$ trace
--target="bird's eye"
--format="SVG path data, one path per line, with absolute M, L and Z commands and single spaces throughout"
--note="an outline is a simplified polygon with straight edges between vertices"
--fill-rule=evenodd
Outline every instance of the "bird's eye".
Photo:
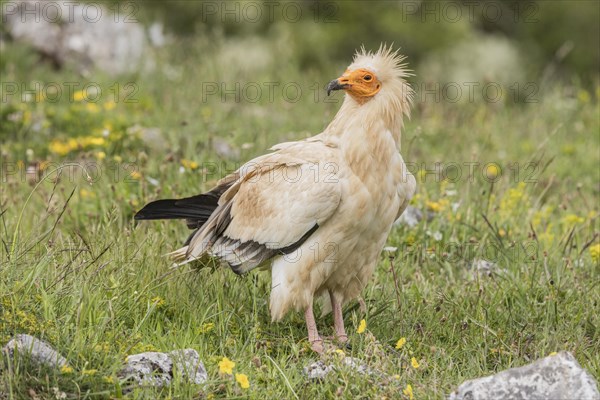
M 370 75 L 365 75 L 363 78 L 364 80 L 368 82 L 372 80 L 372 76 Z

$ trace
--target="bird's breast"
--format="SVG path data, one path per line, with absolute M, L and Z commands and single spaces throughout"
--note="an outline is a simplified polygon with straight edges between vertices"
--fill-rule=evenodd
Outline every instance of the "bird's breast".
M 405 166 L 401 156 L 397 151 L 396 144 L 391 133 L 385 129 L 363 130 L 359 130 L 347 132 L 346 138 L 341 143 L 342 161 L 344 165 L 340 167 L 340 173 L 343 174 L 344 187 L 341 206 L 348 208 L 348 212 L 352 214 L 353 221 L 357 228 L 357 232 L 364 234 L 368 231 L 378 234 L 382 232 L 386 233 L 393 222 L 399 206 L 398 187 L 401 183 L 403 170 Z

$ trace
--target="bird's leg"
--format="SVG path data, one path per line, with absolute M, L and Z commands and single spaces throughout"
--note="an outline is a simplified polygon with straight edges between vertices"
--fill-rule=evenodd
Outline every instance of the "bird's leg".
M 348 337 L 345 331 L 342 310 L 342 306 L 341 302 L 335 296 L 332 291 L 329 291 L 331 304 L 332 308 L 334 322 L 335 336 L 340 343 L 345 343 L 348 341 Z
M 308 333 L 308 339 L 311 345 L 312 350 L 320 354 L 323 353 L 324 349 L 323 339 L 319 335 L 316 324 L 314 315 L 313 310 L 312 304 L 307 307 L 305 311 L 305 319 L 307 327 Z

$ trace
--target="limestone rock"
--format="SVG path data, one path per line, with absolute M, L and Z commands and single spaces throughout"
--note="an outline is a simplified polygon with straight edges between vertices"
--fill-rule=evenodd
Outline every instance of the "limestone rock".
M 311 380 L 322 380 L 331 372 L 337 368 L 334 364 L 327 364 L 321 360 L 320 360 L 303 368 L 304 374 Z M 351 369 L 360 374 L 373 375 L 379 375 L 384 376 L 384 374 L 378 371 L 372 369 L 361 361 L 360 359 L 352 357 L 345 357 L 341 362 L 341 367 Z
M 67 360 L 47 343 L 32 336 L 25 334 L 18 334 L 4 346 L 3 351 L 8 357 L 13 358 L 16 351 L 21 356 L 27 356 L 32 361 L 40 365 L 56 368 L 60 368 L 68 365 Z
M 303 370 L 304 374 L 311 380 L 321 380 L 333 370 L 333 365 L 327 365 L 322 361 L 318 361 L 313 363 L 308 366 L 304 367 Z
M 23 0 L 6 3 L 3 8 L 3 21 L 10 37 L 17 41 L 29 44 L 41 54 L 52 61 L 57 66 L 71 64 L 84 75 L 89 74 L 93 68 L 98 68 L 110 74 L 132 73 L 149 64 L 147 52 L 149 42 L 146 31 L 133 15 L 129 15 L 123 9 L 116 13 L 114 7 L 110 10 L 98 3 L 64 2 L 49 2 L 37 0 Z M 157 38 L 159 28 L 153 28 L 152 34 Z
M 135 380 L 139 385 L 148 384 L 156 386 L 166 386 L 170 385 L 176 370 L 178 374 L 191 383 L 200 384 L 204 383 L 208 378 L 206 370 L 196 351 L 192 349 L 184 349 L 182 350 L 176 350 L 169 353 L 153 352 L 149 352 L 132 355 L 127 358 L 127 363 L 119 373 L 119 377 Z
M 449 400 L 477 400 L 500 399 L 531 400 L 570 400 L 574 399 L 583 400 L 600 400 L 597 384 L 592 376 L 580 366 L 571 353 L 567 352 L 561 352 L 555 355 L 546 357 L 528 365 L 503 371 L 495 375 L 467 381 L 460 385 L 456 391 L 449 396 Z

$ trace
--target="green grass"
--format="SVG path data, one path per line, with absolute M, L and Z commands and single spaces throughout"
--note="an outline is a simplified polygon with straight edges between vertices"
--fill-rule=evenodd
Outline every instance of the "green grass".
M 294 58 L 275 41 L 264 44 L 279 56 L 258 68 L 236 63 L 219 63 L 222 41 L 196 40 L 159 53 L 156 70 L 117 80 L 122 93 L 127 81 L 137 84 L 136 103 L 108 103 L 116 80 L 96 74 L 93 79 L 106 91 L 97 108 L 62 97 L 60 101 L 22 102 L 16 95 L 1 104 L 2 191 L 0 195 L 2 250 L 0 273 L 0 346 L 17 333 L 30 333 L 49 342 L 70 360 L 71 373 L 42 370 L 21 360 L 0 365 L 0 398 L 29 398 L 32 390 L 41 398 L 54 398 L 54 387 L 74 398 L 104 398 L 126 396 L 137 398 L 397 398 L 409 383 L 417 398 L 442 398 L 464 380 L 519 366 L 559 350 L 568 350 L 597 378 L 600 373 L 600 318 L 597 312 L 600 295 L 598 258 L 593 259 L 591 248 L 598 249 L 599 152 L 598 89 L 565 84 L 541 88 L 537 103 L 515 104 L 508 98 L 499 102 L 420 102 L 403 134 L 403 153 L 420 182 L 413 206 L 432 212 L 432 218 L 413 227 L 395 226 L 387 243 L 399 250 L 381 256 L 376 273 L 362 295 L 367 306 L 365 314 L 354 301 L 344 308 L 352 348 L 346 352 L 390 376 L 384 380 L 342 370 L 321 383 L 307 382 L 301 369 L 318 358 L 309 349 L 302 315 L 291 313 L 280 323 L 271 324 L 268 309 L 269 273 L 252 273 L 240 278 L 224 267 L 173 268 L 164 254 L 178 247 L 189 232 L 179 222 L 133 223 L 133 213 L 146 202 L 163 197 L 192 195 L 208 188 L 227 171 L 281 141 L 299 139 L 321 131 L 340 105 L 324 101 L 324 93 L 315 89 L 343 72 L 345 65 L 332 65 L 325 70 L 298 70 Z M 204 389 L 178 380 L 167 389 L 139 388 L 125 395 L 128 384 L 117 380 L 116 373 L 127 355 L 150 350 L 165 351 L 190 347 L 198 350 L 211 378 Z M 0 68 L 3 83 L 90 81 L 40 64 L 27 50 L 8 45 Z M 287 102 L 279 90 L 270 102 L 265 92 L 257 103 L 214 96 L 202 101 L 202 82 L 278 83 L 298 83 L 304 92 L 297 102 Z M 234 372 L 249 375 L 250 389 L 241 389 L 234 379 L 219 375 L 217 363 L 225 356 L 236 362 Z M 497 271 L 490 276 L 471 270 L 471 262 L 480 258 L 497 262 Z M 430 172 L 437 163 L 462 166 L 460 179 L 447 167 L 448 180 Z M 224 140 L 240 153 L 220 158 L 213 150 L 215 140 Z M 323 334 L 331 334 L 331 315 L 317 321 Z M 24 173 L 27 165 L 43 169 L 44 180 Z M 496 174 L 489 162 L 500 164 L 501 174 L 493 183 L 481 173 Z M 355 333 L 361 318 L 368 322 L 365 334 Z M 393 349 L 401 336 L 408 340 L 402 350 Z M 146 129 L 155 127 L 161 132 L 153 137 Z M 412 356 L 420 362 L 418 370 L 411 366 Z M 337 363 L 337 353 L 326 357 Z M 93 184 L 86 179 L 85 164 Z

